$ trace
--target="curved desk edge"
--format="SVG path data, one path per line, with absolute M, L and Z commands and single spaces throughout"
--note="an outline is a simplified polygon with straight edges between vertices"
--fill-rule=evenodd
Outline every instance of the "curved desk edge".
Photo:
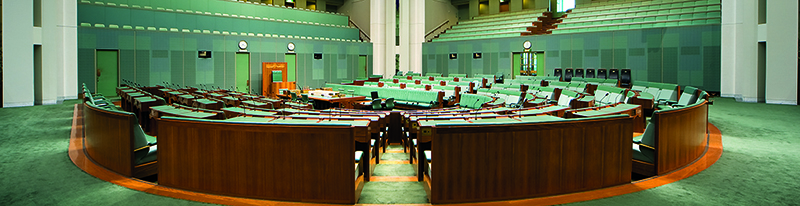
M 68 154 L 73 164 L 85 172 L 99 179 L 127 188 L 152 194 L 187 200 L 217 204 L 238 205 L 326 205 L 323 204 L 288 202 L 241 198 L 179 190 L 132 178 L 128 178 L 107 169 L 95 163 L 84 153 L 83 136 L 83 126 L 80 103 L 75 105 L 73 117 L 73 121 Z M 713 165 L 721 156 L 723 151 L 721 132 L 717 127 L 709 123 L 708 145 L 704 154 L 689 165 L 661 176 L 654 177 L 618 186 L 595 190 L 569 194 L 536 198 L 495 202 L 489 202 L 458 204 L 462 206 L 467 205 L 492 205 L 503 203 L 508 205 L 555 204 L 561 204 L 586 201 L 632 193 L 657 187 L 681 180 L 699 173 Z M 406 204 L 410 205 L 427 205 L 425 204 Z

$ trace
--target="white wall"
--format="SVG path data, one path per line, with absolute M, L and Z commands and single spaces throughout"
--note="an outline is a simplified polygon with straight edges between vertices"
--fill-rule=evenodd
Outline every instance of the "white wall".
M 737 101 L 750 102 L 759 102 L 758 88 L 761 84 L 765 86 L 765 99 L 766 103 L 797 105 L 797 100 L 798 2 L 794 1 L 773 0 L 767 2 L 767 24 L 758 26 L 758 1 L 750 0 L 722 0 L 721 51 L 721 97 L 734 97 Z M 758 41 L 766 42 L 766 80 L 760 83 L 758 79 Z
M 425 0 L 424 11 L 424 29 L 425 33 L 429 32 L 434 29 L 446 20 L 450 20 L 451 24 L 457 23 L 458 19 L 458 9 L 454 6 L 453 6 L 449 0 Z
M 78 91 L 77 86 L 77 20 L 77 3 L 73 1 L 43 1 L 41 10 L 42 16 L 42 22 L 41 27 L 33 27 L 33 1 L 23 0 L 3 0 L 2 14 L 4 19 L 3 26 L 3 107 L 30 106 L 36 104 L 55 104 L 66 99 L 76 99 Z M 34 45 L 42 45 L 42 68 L 40 77 L 34 76 L 34 58 L 33 49 Z M 33 81 L 38 77 L 41 81 Z
M 349 16 L 351 20 L 357 24 L 359 28 L 363 30 L 365 33 L 369 34 L 371 26 L 370 19 L 370 0 L 347 0 L 338 10 L 337 12 L 344 14 Z
M 786 104 L 797 105 L 798 51 L 798 1 L 794 0 L 773 0 L 767 2 L 766 8 L 767 16 L 766 40 L 767 44 L 766 59 L 766 102 L 774 104 Z
M 2 5 L 2 15 L 3 22 L 2 26 L 3 72 L 3 106 L 7 107 L 30 106 L 34 104 L 34 81 L 33 77 L 34 73 L 33 64 L 33 1 L 23 0 L 3 0 Z

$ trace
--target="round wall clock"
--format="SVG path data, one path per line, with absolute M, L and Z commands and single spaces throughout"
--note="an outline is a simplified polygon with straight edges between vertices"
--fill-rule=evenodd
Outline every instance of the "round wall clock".
M 241 40 L 238 44 L 239 49 L 244 50 L 246 50 L 248 46 L 248 44 L 245 40 Z

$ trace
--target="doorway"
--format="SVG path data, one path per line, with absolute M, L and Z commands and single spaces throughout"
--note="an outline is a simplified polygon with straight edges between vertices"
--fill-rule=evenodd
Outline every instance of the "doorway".
M 96 77 L 95 92 L 102 94 L 106 96 L 117 96 L 116 89 L 119 85 L 119 66 L 118 62 L 119 56 L 118 57 L 119 51 L 117 50 L 96 50 Z
M 285 61 L 287 64 L 287 77 L 286 81 L 289 82 L 295 82 L 296 80 L 296 54 L 291 53 L 287 53 L 286 55 L 285 53 Z
M 235 87 L 237 92 L 251 93 L 250 88 L 250 53 L 244 52 L 237 52 L 235 58 Z
M 367 57 L 366 55 L 359 55 L 358 62 L 358 73 L 357 78 L 360 79 L 366 79 L 367 77 L 368 72 Z

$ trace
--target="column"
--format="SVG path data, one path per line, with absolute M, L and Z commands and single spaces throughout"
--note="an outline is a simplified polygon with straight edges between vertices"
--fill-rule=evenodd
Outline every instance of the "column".
M 523 0 L 511 0 L 509 3 L 509 10 L 510 12 L 521 11 L 523 8 Z
M 767 24 L 766 41 L 766 93 L 765 97 L 767 103 L 776 104 L 784 104 L 797 105 L 798 55 L 798 26 L 798 1 L 768 1 L 766 5 Z
M 470 0 L 469 3 L 469 16 L 471 20 L 474 17 L 479 16 L 479 12 L 480 10 L 479 5 L 480 7 L 479 0 Z
M 316 3 L 316 10 L 321 11 L 327 11 L 326 5 L 326 1 L 324 0 L 317 0 Z
M 500 12 L 500 7 L 499 9 L 500 4 L 499 0 L 490 0 L 489 3 L 489 14 L 496 14 Z
M 411 11 L 410 22 L 410 30 L 409 37 L 410 41 L 409 50 L 409 56 L 405 59 L 409 59 L 409 70 L 418 73 L 422 73 L 422 43 L 425 42 L 425 35 L 427 32 L 425 29 L 425 14 L 426 6 L 425 8 L 426 0 L 411 0 L 410 7 L 412 8 L 416 8 Z
M 400 10 L 399 23 L 399 36 L 400 40 L 399 51 L 400 60 L 399 63 L 399 67 L 400 71 L 406 73 L 413 70 L 409 70 L 410 46 L 411 26 L 410 21 L 412 14 L 411 0 L 400 0 L 399 3 Z M 419 10 L 422 8 L 414 8 L 414 10 Z
M 295 0 L 295 6 L 296 8 L 300 8 L 304 9 L 307 8 L 307 1 L 305 0 Z

